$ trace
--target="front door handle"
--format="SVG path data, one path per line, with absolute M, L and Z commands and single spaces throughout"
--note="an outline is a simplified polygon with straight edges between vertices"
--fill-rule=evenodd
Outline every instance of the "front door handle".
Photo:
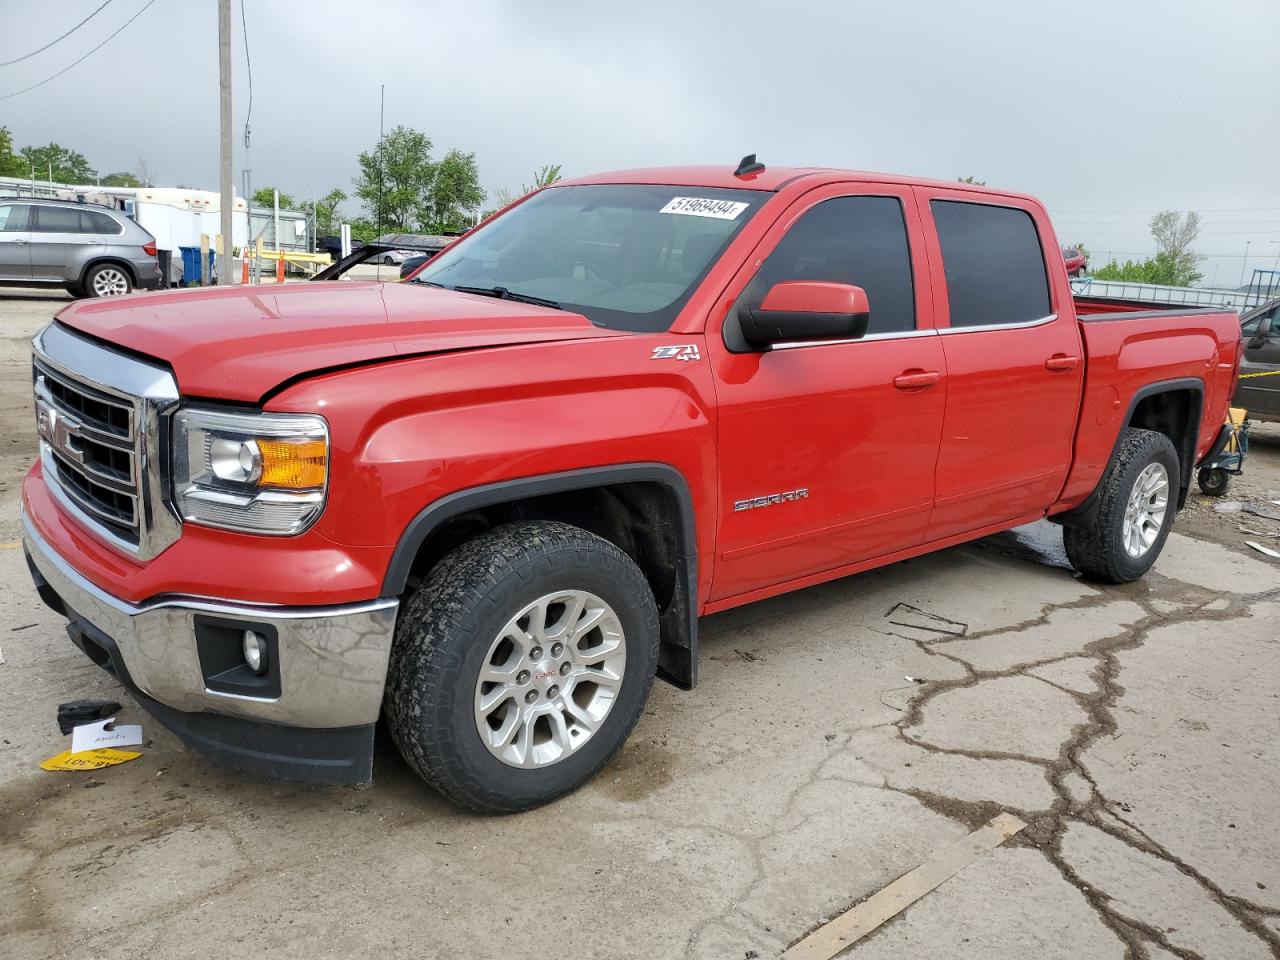
M 896 388 L 904 390 L 920 389 L 929 387 L 939 382 L 942 374 L 938 371 L 931 371 L 916 370 L 912 371 L 905 371 L 894 378 L 893 383 Z
M 1045 361 L 1045 367 L 1051 371 L 1065 371 L 1073 369 L 1078 365 L 1080 359 L 1076 356 L 1070 356 L 1058 353 L 1052 356 Z

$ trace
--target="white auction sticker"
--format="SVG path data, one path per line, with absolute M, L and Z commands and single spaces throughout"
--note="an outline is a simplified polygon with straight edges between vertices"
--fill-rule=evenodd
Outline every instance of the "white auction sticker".
M 744 202 L 688 197 L 674 197 L 658 212 L 666 214 L 677 214 L 729 220 L 734 220 L 750 205 Z

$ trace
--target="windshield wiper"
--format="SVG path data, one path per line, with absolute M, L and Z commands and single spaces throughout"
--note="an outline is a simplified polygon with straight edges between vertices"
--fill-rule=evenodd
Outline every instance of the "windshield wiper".
M 507 288 L 502 286 L 487 287 L 459 286 L 451 288 L 458 292 L 487 296 L 501 299 L 542 306 L 560 310 L 564 309 L 560 303 L 552 300 L 511 291 Z

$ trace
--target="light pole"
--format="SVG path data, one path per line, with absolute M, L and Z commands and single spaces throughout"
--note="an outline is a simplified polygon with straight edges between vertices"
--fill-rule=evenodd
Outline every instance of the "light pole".
M 1242 261 L 1242 265 L 1240 281 L 1240 286 L 1244 287 L 1244 281 L 1247 265 L 1249 247 L 1251 242 L 1247 240 L 1245 243 L 1245 249 L 1244 260 Z

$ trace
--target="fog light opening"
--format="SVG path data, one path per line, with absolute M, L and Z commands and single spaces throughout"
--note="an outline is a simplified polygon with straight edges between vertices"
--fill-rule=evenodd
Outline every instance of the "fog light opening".
M 245 663 L 254 674 L 260 675 L 266 672 L 267 666 L 267 651 L 266 640 L 263 636 L 252 630 L 245 630 L 243 636 L 243 654 Z

